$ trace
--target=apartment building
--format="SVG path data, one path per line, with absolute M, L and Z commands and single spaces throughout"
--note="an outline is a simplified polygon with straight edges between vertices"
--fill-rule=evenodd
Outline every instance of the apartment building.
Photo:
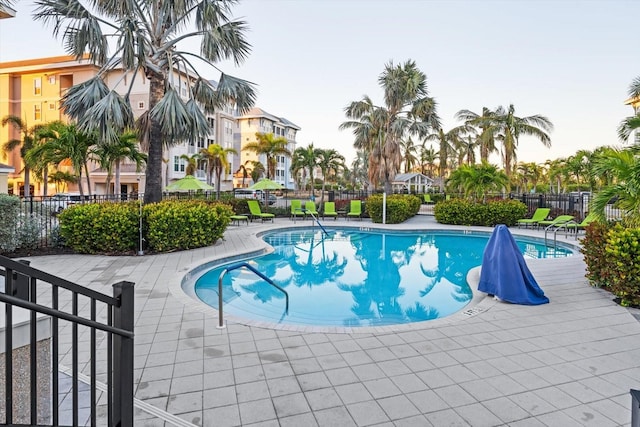
M 287 141 L 287 148 L 292 154 L 296 147 L 296 140 L 297 132 L 302 129 L 286 118 L 273 115 L 260 108 L 255 107 L 245 114 L 241 116 L 237 117 L 238 129 L 234 146 L 240 155 L 233 167 L 233 171 L 237 171 L 241 164 L 249 168 L 252 161 L 259 161 L 266 166 L 266 155 L 258 156 L 253 152 L 242 150 L 247 143 L 257 142 L 256 133 L 273 133 L 275 137 L 284 137 Z M 291 163 L 291 158 L 286 156 L 278 156 L 277 161 L 275 175 L 272 179 L 281 184 L 288 189 L 295 189 L 295 181 L 290 171 Z M 234 188 L 242 187 L 242 178 L 238 176 L 234 176 Z M 251 185 L 253 182 L 249 179 L 244 182 L 245 187 Z
M 84 82 L 95 76 L 99 69 L 86 58 L 76 60 L 68 55 L 0 63 L 0 117 L 11 115 L 20 116 L 29 127 L 57 120 L 68 122 L 69 118 L 60 111 L 60 100 L 71 86 Z M 229 190 L 242 185 L 234 182 L 233 173 L 250 158 L 266 163 L 265 159 L 259 159 L 252 153 L 242 151 L 242 142 L 255 141 L 255 132 L 272 132 L 277 136 L 283 136 L 289 141 L 288 148 L 294 151 L 296 133 L 300 128 L 286 119 L 275 116 L 255 108 L 245 115 L 239 117 L 233 105 L 229 105 L 207 116 L 211 130 L 206 137 L 180 143 L 166 149 L 164 155 L 163 182 L 165 186 L 186 175 L 187 157 L 192 157 L 215 142 L 226 148 L 234 148 L 238 154 L 229 156 L 230 170 L 221 177 L 221 190 Z M 129 96 L 135 119 L 148 110 L 149 81 L 141 71 L 136 74 L 114 70 L 105 76 L 106 85 L 122 93 L 133 83 Z M 6 164 L 5 171 L 13 167 L 14 172 L 8 174 L 8 189 L 10 193 L 24 195 L 24 181 L 23 166 L 19 148 L 10 153 L 0 152 L 0 163 Z M 135 165 L 125 163 L 121 167 L 120 190 L 110 189 L 112 193 L 144 192 L 144 171 L 136 171 Z M 91 164 L 90 169 L 91 194 L 106 194 L 107 173 L 96 164 Z M 293 188 L 293 181 L 289 173 L 290 159 L 281 156 L 278 160 L 276 180 L 289 188 Z M 11 125 L 0 127 L 0 144 L 13 139 L 23 138 Z M 31 195 L 43 195 L 45 184 L 32 177 L 30 178 Z M 180 94 L 187 100 L 189 79 L 176 77 L 175 81 L 181 81 Z M 201 180 L 206 181 L 207 165 L 200 161 L 195 175 Z M 89 193 L 84 182 L 79 184 L 69 184 L 67 191 L 78 191 L 78 185 L 83 185 L 84 192 Z M 49 183 L 45 194 L 55 194 L 55 185 Z M 63 166 L 58 168 L 70 172 L 70 166 Z M 251 184 L 250 180 L 245 182 L 245 186 Z M 211 81 L 214 86 L 218 83 Z

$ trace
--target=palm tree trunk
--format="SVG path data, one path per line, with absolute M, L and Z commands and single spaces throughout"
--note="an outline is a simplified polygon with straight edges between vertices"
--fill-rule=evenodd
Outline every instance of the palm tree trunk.
M 116 195 L 116 199 L 119 199 L 121 194 L 120 183 L 120 161 L 118 158 L 115 162 L 115 175 L 114 194 Z
M 90 176 L 88 168 L 88 165 L 85 161 L 84 165 L 85 171 L 85 177 L 87 184 L 87 192 L 90 197 L 92 193 L 91 190 L 91 185 Z
M 31 196 L 30 187 L 30 169 L 25 163 L 24 170 L 24 196 L 27 197 Z
M 43 196 L 45 196 L 45 198 L 48 194 L 48 165 L 44 167 L 43 174 Z
M 146 167 L 146 175 L 144 197 L 144 203 L 153 203 L 160 202 L 162 198 L 161 172 L 162 170 L 162 155 L 163 141 L 160 123 L 151 118 L 151 123 L 149 133 L 149 149 Z M 149 79 L 150 88 L 149 109 L 153 109 L 157 103 L 161 100 L 164 95 L 164 83 L 161 75 L 147 71 L 147 76 Z

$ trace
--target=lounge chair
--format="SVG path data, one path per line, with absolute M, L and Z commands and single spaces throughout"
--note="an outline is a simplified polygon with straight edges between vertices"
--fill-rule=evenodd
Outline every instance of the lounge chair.
M 578 223 L 574 221 L 568 222 L 565 226 L 569 232 L 575 232 L 577 240 L 578 231 L 585 230 L 588 225 L 596 220 L 595 214 L 591 213 L 586 216 L 582 222 Z
M 568 215 L 560 215 L 552 220 L 546 220 L 538 221 L 537 227 L 552 228 L 558 228 L 563 226 L 574 220 L 574 216 Z
M 537 226 L 538 222 L 545 220 L 549 214 L 551 209 L 549 208 L 537 208 L 532 217 L 531 218 L 519 219 L 517 221 L 518 227 L 524 225 L 526 228 L 530 225 Z
M 306 215 L 312 215 L 316 217 L 317 218 L 318 217 L 318 213 L 316 207 L 315 202 L 311 200 L 307 201 L 306 201 L 304 210 Z
M 357 217 L 361 219 L 362 219 L 362 204 L 361 200 L 351 200 L 350 203 L 350 209 L 348 213 L 347 214 L 347 219 L 351 218 L 352 217 Z
M 249 208 L 250 212 L 251 220 L 258 218 L 262 219 L 263 222 L 269 220 L 273 221 L 275 215 L 270 213 L 262 213 L 258 200 L 247 200 L 247 204 Z
M 332 217 L 334 217 L 334 220 L 336 220 L 338 216 L 338 214 L 335 208 L 335 202 L 324 202 L 324 207 L 322 212 L 322 216 L 323 218 L 327 216 Z
M 301 200 L 291 200 L 291 219 L 295 219 L 299 216 L 303 218 L 304 218 L 305 214 L 302 208 L 302 204 Z
M 424 203 L 427 204 L 432 204 L 434 203 L 431 198 L 429 194 L 424 194 Z

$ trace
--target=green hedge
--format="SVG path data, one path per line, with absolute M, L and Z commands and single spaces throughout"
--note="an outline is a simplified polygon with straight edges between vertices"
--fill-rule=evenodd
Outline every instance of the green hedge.
M 0 252 L 7 253 L 13 252 L 18 246 L 17 230 L 18 226 L 20 209 L 20 199 L 16 196 L 4 194 L 0 194 Z
M 203 201 L 184 201 L 180 202 L 162 202 L 143 206 L 146 227 L 146 239 L 150 250 L 160 252 L 183 250 L 212 245 L 223 236 L 224 232 L 231 221 L 230 217 L 234 214 L 232 208 L 228 205 L 220 203 L 210 203 Z
M 418 213 L 421 203 L 421 198 L 411 195 L 397 195 L 388 195 L 386 199 L 387 204 L 386 211 L 386 224 L 392 224 L 401 223 L 414 216 Z M 373 223 L 382 223 L 383 195 L 373 195 L 367 198 L 365 205 L 367 213 L 371 218 Z
M 143 206 L 143 236 L 146 243 L 145 249 L 155 252 L 162 252 L 189 249 L 211 245 L 221 238 L 230 222 L 233 211 L 229 205 L 201 200 L 167 201 Z M 80 253 L 129 253 L 138 249 L 140 243 L 139 225 L 140 221 L 139 212 L 140 206 L 137 201 L 127 203 L 111 203 L 76 205 L 67 208 L 59 215 L 61 236 L 64 240 L 65 245 Z
M 60 228 L 60 233 L 64 241 L 65 245 L 80 253 L 123 253 L 135 250 L 139 241 L 139 206 L 135 201 L 126 203 L 108 203 L 77 205 L 70 206 L 59 214 Z
M 437 222 L 445 224 L 476 226 L 494 226 L 498 224 L 504 224 L 508 226 L 512 226 L 516 224 L 518 219 L 524 218 L 527 211 L 527 206 L 521 202 L 516 200 L 508 200 L 490 201 L 486 203 L 476 203 L 463 199 L 452 199 L 437 203 L 434 208 L 434 215 Z

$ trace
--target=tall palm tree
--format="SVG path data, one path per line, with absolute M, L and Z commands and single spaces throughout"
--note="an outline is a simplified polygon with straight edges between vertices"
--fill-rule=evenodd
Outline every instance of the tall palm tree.
M 620 140 L 626 142 L 634 131 L 640 128 L 640 110 L 634 106 L 635 114 L 624 119 L 618 127 L 618 135 Z M 634 103 L 640 102 L 640 76 L 637 76 L 632 82 L 629 87 L 628 92 L 631 101 L 636 102 Z
M 277 156 L 284 156 L 289 157 L 293 154 L 287 149 L 288 140 L 283 137 L 277 137 L 272 133 L 263 133 L 259 132 L 255 134 L 258 141 L 245 144 L 242 150 L 255 152 L 259 156 L 264 155 L 266 158 L 266 166 L 267 178 L 271 179 L 275 176 L 275 172 L 277 163 Z
M 308 182 L 310 182 L 313 189 L 314 177 L 314 171 L 318 164 L 318 160 L 319 150 L 314 147 L 313 143 L 311 143 L 306 147 L 299 147 L 294 150 L 292 157 L 291 171 L 294 176 L 297 176 L 301 171 L 304 178 L 308 177 Z
M 439 127 L 439 118 L 436 113 L 436 101 L 428 95 L 425 74 L 418 69 L 414 61 L 410 60 L 397 66 L 390 62 L 386 66 L 378 79 L 379 84 L 383 90 L 384 106 L 375 106 L 367 95 L 360 101 L 353 102 L 345 108 L 345 114 L 349 120 L 340 125 L 340 129 L 353 129 L 355 138 L 354 147 L 369 150 L 369 179 L 375 185 L 379 182 L 383 182 L 386 192 L 391 192 L 391 182 L 399 170 L 402 162 L 402 155 L 399 144 L 403 138 L 413 135 L 423 138 L 431 128 Z
M 240 165 L 238 169 L 235 173 L 236 174 L 240 174 L 242 178 L 241 188 L 244 188 L 246 179 L 250 177 L 250 170 L 246 165 L 250 162 L 246 161 L 244 165 Z
M 496 139 L 499 129 L 496 125 L 496 113 L 488 108 L 484 106 L 481 114 L 478 114 L 469 110 L 460 110 L 455 115 L 456 119 L 463 121 L 465 125 L 473 127 L 478 129 L 476 142 L 480 150 L 480 161 L 488 161 L 488 159 L 490 154 L 497 151 L 496 144 Z
M 433 178 L 433 174 L 435 167 L 435 163 L 438 156 L 435 150 L 431 144 L 427 149 L 425 143 L 423 143 L 420 150 L 420 157 L 421 173 L 428 176 L 428 177 Z
M 553 125 L 549 119 L 540 115 L 536 115 L 525 117 L 519 117 L 515 115 L 515 108 L 512 103 L 508 108 L 498 107 L 493 118 L 495 125 L 499 131 L 502 144 L 502 149 L 504 170 L 508 177 L 511 177 L 514 165 L 517 160 L 517 148 L 519 141 L 520 135 L 529 135 L 538 139 L 547 147 L 551 147 L 551 140 L 548 132 L 553 131 Z
M 412 138 L 409 137 L 400 141 L 400 146 L 402 154 L 404 167 L 404 173 L 408 173 L 414 170 L 415 165 L 418 163 L 417 148 Z
M 444 183 L 448 167 L 448 161 L 456 152 L 455 147 L 459 145 L 459 141 L 462 135 L 467 129 L 466 125 L 458 126 L 446 132 L 440 127 L 436 128 L 434 133 L 429 134 L 425 138 L 426 141 L 437 141 L 439 146 L 438 152 L 439 154 L 439 168 L 440 186 L 441 192 L 444 188 Z
M 351 184 L 353 188 L 363 188 L 367 190 L 369 185 L 368 176 L 368 152 L 365 150 L 356 150 L 356 156 L 352 162 L 351 167 Z M 357 185 L 361 183 L 362 186 Z
M 324 201 L 324 196 L 326 181 L 331 176 L 336 176 L 342 169 L 346 168 L 345 163 L 345 158 L 334 149 L 320 149 L 318 152 L 318 166 L 322 172 L 323 176 L 320 204 L 321 206 Z
M 21 139 L 12 139 L 4 143 L 2 148 L 4 152 L 9 153 L 20 146 L 19 153 L 24 165 L 22 171 L 24 174 L 24 196 L 30 196 L 30 176 L 31 174 L 29 165 L 25 158 L 28 151 L 33 148 L 36 142 L 35 133 L 37 129 L 36 127 L 29 127 L 26 121 L 15 115 L 7 115 L 2 118 L 2 126 L 11 125 L 21 134 Z
M 194 65 L 193 60 L 215 67 L 215 63 L 230 59 L 238 66 L 250 53 L 250 44 L 245 40 L 246 22 L 231 20 L 233 0 L 189 0 L 173 1 L 155 0 L 89 1 L 92 10 L 86 8 L 80 0 L 37 0 L 36 20 L 52 25 L 54 36 L 62 35 L 67 52 L 79 59 L 87 52 L 91 61 L 101 67 L 96 76 L 83 83 L 72 87 L 62 99 L 62 108 L 67 115 L 78 120 L 81 130 L 97 131 L 101 140 L 114 140 L 125 128 L 133 126 L 133 114 L 128 95 L 139 79 L 138 72 L 142 72 L 149 81 L 149 110 L 138 119 L 139 139 L 148 150 L 149 157 L 146 172 L 145 202 L 159 202 L 162 197 L 162 155 L 163 147 L 204 136 L 210 132 L 205 114 L 232 101 L 241 113 L 253 106 L 256 94 L 251 83 L 222 73 L 215 88 L 209 82 L 210 76 L 202 77 Z M 132 78 L 119 80 L 119 88 L 110 89 L 103 80 L 112 69 L 134 74 Z M 193 39 L 200 42 L 200 54 L 180 50 L 181 42 Z M 185 103 L 182 98 L 184 87 L 189 100 Z M 113 47 L 114 54 L 109 54 L 109 46 Z
M 256 183 L 265 175 L 266 171 L 266 169 L 264 165 L 259 161 L 250 161 L 251 165 L 252 165 L 250 174 L 252 179 L 254 183 Z
M 205 149 L 201 149 L 200 154 L 200 158 L 207 160 L 208 166 L 208 177 L 215 173 L 216 181 L 216 198 L 220 199 L 221 176 L 224 170 L 226 170 L 230 167 L 230 163 L 227 157 L 231 154 L 238 154 L 236 150 L 232 148 L 224 148 L 218 144 L 211 144 Z

